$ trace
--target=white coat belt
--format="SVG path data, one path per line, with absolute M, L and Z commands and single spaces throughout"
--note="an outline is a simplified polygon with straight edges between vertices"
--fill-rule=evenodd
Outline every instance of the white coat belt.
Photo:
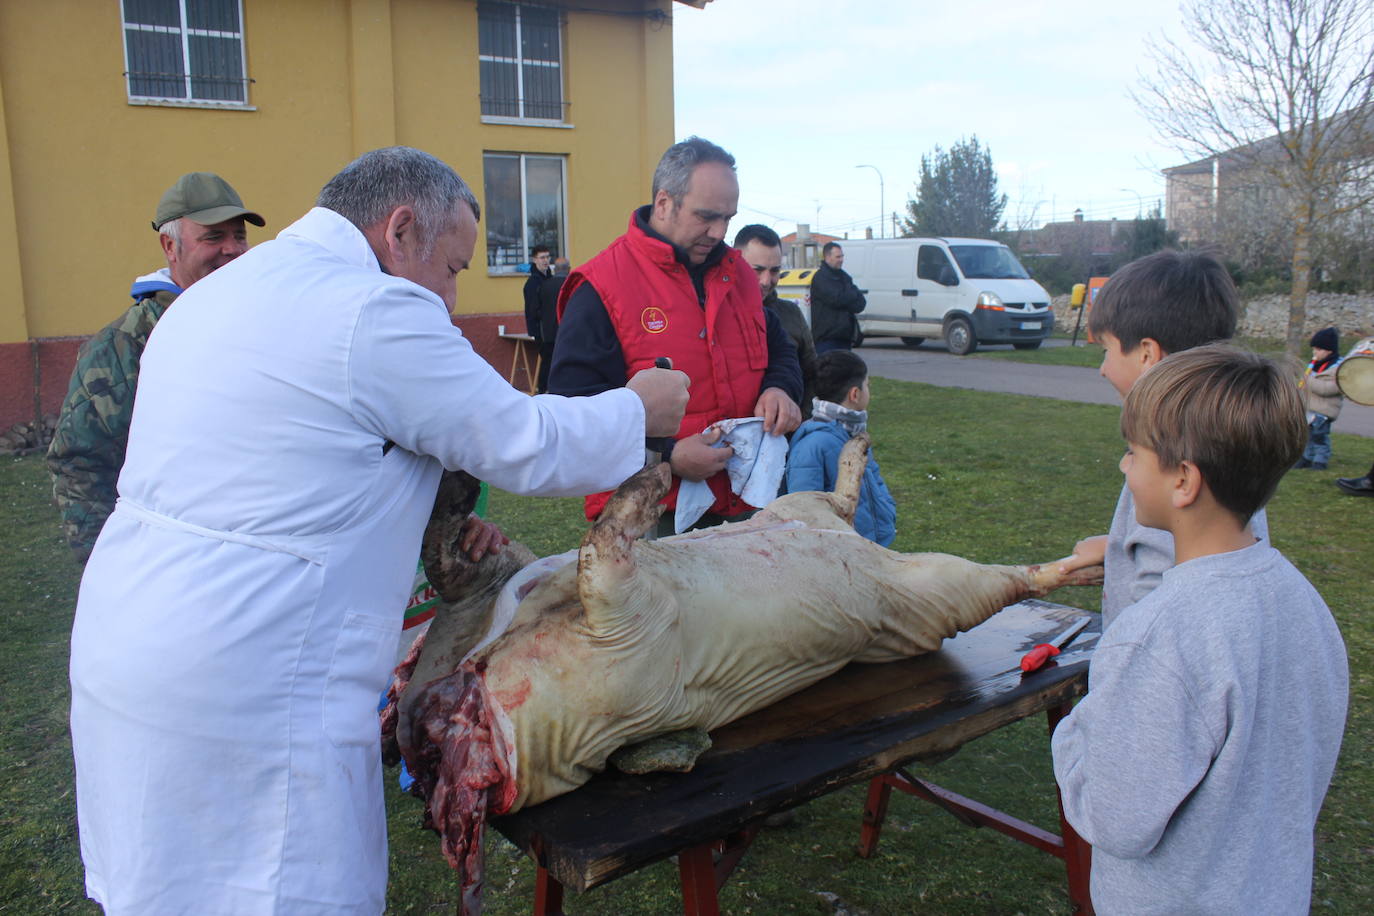
M 268 537 L 210 528 L 197 525 L 159 513 L 123 496 L 117 499 L 115 513 L 125 515 L 142 523 L 168 530 L 185 532 L 203 537 L 293 556 L 315 565 L 324 565 L 324 557 L 327 551 L 327 539 L 287 535 L 279 537 Z

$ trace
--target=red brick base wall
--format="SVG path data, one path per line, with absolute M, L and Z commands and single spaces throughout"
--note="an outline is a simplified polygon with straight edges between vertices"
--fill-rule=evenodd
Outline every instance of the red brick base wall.
M 0 343 L 0 431 L 15 424 L 35 420 L 37 415 L 57 415 L 66 395 L 79 346 L 87 338 L 71 337 L 67 338 L 47 338 L 15 343 Z M 524 320 L 520 313 L 457 316 L 454 321 L 473 345 L 474 349 L 505 377 L 509 371 L 514 354 L 515 342 L 500 338 L 498 328 L 504 324 L 509 332 L 523 332 Z

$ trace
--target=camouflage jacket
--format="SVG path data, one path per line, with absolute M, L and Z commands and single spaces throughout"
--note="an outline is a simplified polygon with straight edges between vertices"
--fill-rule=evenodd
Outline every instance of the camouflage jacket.
M 78 559 L 84 563 L 116 501 L 116 485 L 125 456 L 141 357 L 153 328 L 177 294 L 163 289 L 136 302 L 125 314 L 95 334 L 80 348 L 68 391 L 47 456 L 47 463 L 54 480 L 54 495 L 62 514 L 63 533 Z

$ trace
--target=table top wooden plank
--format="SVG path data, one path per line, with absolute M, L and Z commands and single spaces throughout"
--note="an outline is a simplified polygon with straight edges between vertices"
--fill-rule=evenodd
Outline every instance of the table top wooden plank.
M 1081 695 L 1086 689 L 1088 663 L 1100 632 L 1098 615 L 1044 601 L 1028 600 L 1009 607 L 976 628 L 946 642 L 938 652 L 886 664 L 852 664 L 823 681 L 712 732 L 713 745 L 687 774 L 664 773 L 632 776 L 612 771 L 599 775 L 574 792 L 491 822 L 497 830 L 544 865 L 565 887 L 584 891 L 690 846 L 724 836 L 773 811 L 792 806 L 918 758 L 940 755 L 995 729 Z M 1038 643 L 1047 642 L 1084 615 L 1093 621 L 1049 667 L 1024 677 L 1019 668 L 1020 657 Z

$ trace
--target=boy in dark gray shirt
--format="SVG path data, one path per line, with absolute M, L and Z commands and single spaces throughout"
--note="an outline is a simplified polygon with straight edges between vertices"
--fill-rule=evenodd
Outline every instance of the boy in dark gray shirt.
M 1218 260 L 1206 252 L 1165 250 L 1139 259 L 1119 269 L 1103 287 L 1088 317 L 1089 330 L 1105 351 L 1100 371 L 1124 399 L 1138 379 L 1165 356 L 1234 336 L 1240 300 L 1232 278 Z M 1157 587 L 1163 572 L 1175 563 L 1172 535 L 1139 522 L 1129 489 L 1123 487 L 1108 534 L 1083 539 L 1075 547 L 1073 557 L 1063 565 L 1063 571 L 1099 565 L 1104 567 L 1102 610 L 1104 630 L 1110 626 L 1118 613 Z M 1262 509 L 1250 522 L 1255 538 L 1267 542 L 1267 521 Z
M 1088 695 L 1057 728 L 1051 745 L 1067 821 L 1094 847 L 1090 893 L 1099 913 L 1307 913 L 1310 906 L 1314 827 L 1340 747 L 1349 695 L 1346 651 L 1331 614 L 1316 591 L 1277 550 L 1255 539 L 1247 525 L 1306 446 L 1305 416 L 1295 383 L 1269 360 L 1219 344 L 1193 349 L 1163 360 L 1133 386 L 1125 402 L 1121 428 L 1129 448 L 1121 464 L 1139 523 L 1172 534 L 1174 564 L 1145 598 L 1123 609 L 1094 652 Z

